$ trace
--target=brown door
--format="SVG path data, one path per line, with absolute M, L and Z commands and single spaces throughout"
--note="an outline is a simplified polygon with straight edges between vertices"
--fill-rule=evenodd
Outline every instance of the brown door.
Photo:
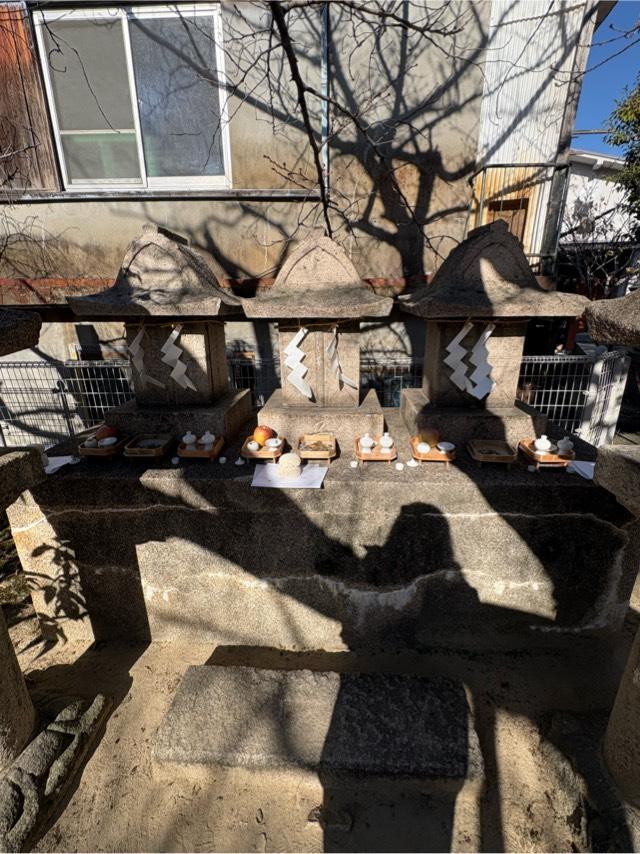
M 490 223 L 500 219 L 504 220 L 507 224 L 511 233 L 514 234 L 523 244 L 524 238 L 529 199 L 525 198 L 518 199 L 498 200 L 488 202 L 487 209 L 486 222 Z

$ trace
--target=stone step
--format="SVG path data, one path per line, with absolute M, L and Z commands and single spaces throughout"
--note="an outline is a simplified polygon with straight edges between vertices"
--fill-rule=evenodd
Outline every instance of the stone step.
M 261 770 L 298 769 L 331 775 L 363 775 L 378 778 L 412 778 L 434 789 L 459 788 L 466 780 L 482 780 L 483 762 L 463 683 L 444 677 L 431 678 L 393 674 L 343 674 L 305 670 L 283 671 L 234 666 L 201 665 L 189 667 L 156 736 L 154 755 L 159 762 Z

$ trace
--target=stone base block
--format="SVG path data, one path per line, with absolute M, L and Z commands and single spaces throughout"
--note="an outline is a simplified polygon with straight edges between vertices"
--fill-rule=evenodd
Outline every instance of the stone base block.
M 282 390 L 278 389 L 271 396 L 266 404 L 258 413 L 258 423 L 268 425 L 287 438 L 293 447 L 302 434 L 325 431 L 334 433 L 343 452 L 350 453 L 353 449 L 356 437 L 364 433 L 378 434 L 384 431 L 384 415 L 375 390 L 371 389 L 357 408 L 327 407 L 293 407 L 284 404 Z
M 430 678 L 393 674 L 341 674 L 329 672 L 263 670 L 250 667 L 190 666 L 158 731 L 154 751 L 156 760 L 181 764 L 203 764 L 219 768 L 241 767 L 253 770 L 300 769 L 328 776 L 352 774 L 383 778 L 413 778 L 433 791 L 449 791 L 461 787 L 466 780 L 482 781 L 483 762 L 464 687 L 461 682 L 443 677 Z
M 199 435 L 207 430 L 217 435 L 224 435 L 227 440 L 233 438 L 238 432 L 241 426 L 251 417 L 252 411 L 250 390 L 242 390 L 228 393 L 213 404 L 206 406 L 142 407 L 134 400 L 110 410 L 106 413 L 105 420 L 107 424 L 129 434 L 156 432 L 179 436 L 190 430 Z
M 521 439 L 540 435 L 545 431 L 548 420 L 546 416 L 517 406 L 479 409 L 456 407 L 441 407 L 430 404 L 424 392 L 420 389 L 403 389 L 401 393 L 401 413 L 408 430 L 413 435 L 426 426 L 438 429 L 442 438 L 461 446 L 471 439 L 503 439 L 515 447 Z

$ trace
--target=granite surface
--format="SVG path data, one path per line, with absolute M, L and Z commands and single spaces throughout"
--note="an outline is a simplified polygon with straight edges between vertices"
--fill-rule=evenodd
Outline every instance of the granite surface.
M 156 736 L 154 751 L 157 760 L 166 762 L 261 769 L 302 768 L 325 775 L 356 774 L 383 777 L 412 776 L 435 787 L 482 777 L 483 763 L 463 684 L 454 680 L 392 674 L 341 674 L 329 672 L 263 670 L 250 667 L 225 667 L 206 665 L 189 667 Z
M 38 344 L 41 326 L 41 318 L 37 313 L 3 308 L 0 311 L 0 357 L 33 347 Z
M 598 484 L 611 492 L 621 504 L 636 516 L 640 516 L 640 446 L 613 445 L 600 447 L 598 451 L 594 477 Z
M 603 344 L 618 345 L 630 347 L 640 347 L 640 289 L 627 295 L 619 298 L 599 300 L 588 304 L 585 310 L 585 317 L 589 333 L 596 342 Z

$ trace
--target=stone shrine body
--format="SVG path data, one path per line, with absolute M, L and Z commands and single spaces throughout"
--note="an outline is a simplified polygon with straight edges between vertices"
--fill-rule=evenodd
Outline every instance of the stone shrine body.
M 305 241 L 288 258 L 270 289 L 256 297 L 241 300 L 248 319 L 278 320 L 281 381 L 281 388 L 275 391 L 258 415 L 258 421 L 268 425 L 292 442 L 305 433 L 325 431 L 333 433 L 343 448 L 352 446 L 356 437 L 365 432 L 380 434 L 384 427 L 383 412 L 375 391 L 371 390 L 360 401 L 360 343 L 359 320 L 365 317 L 387 317 L 392 309 L 392 299 L 378 296 L 367 288 L 344 250 L 330 239 L 324 237 Z
M 546 417 L 516 404 L 519 375 L 528 320 L 534 317 L 572 317 L 581 315 L 588 302 L 584 297 L 545 290 L 539 286 L 518 240 L 508 230 L 506 223 L 500 220 L 471 231 L 467 239 L 452 251 L 428 286 L 400 300 L 404 311 L 426 319 L 426 339 L 422 389 L 403 389 L 401 396 L 401 410 L 408 429 L 413 432 L 429 427 L 436 428 L 442 436 L 456 443 L 463 443 L 471 439 L 503 439 L 515 446 L 522 439 L 540 434 L 546 427 Z
M 207 430 L 230 439 L 251 415 L 250 391 L 230 391 L 226 364 L 224 324 L 220 317 L 238 308 L 239 300 L 220 286 L 213 271 L 181 236 L 147 223 L 142 235 L 129 245 L 113 288 L 86 298 L 71 298 L 67 301 L 77 315 L 87 318 L 111 318 L 124 320 L 128 349 L 132 360 L 135 400 L 109 410 L 105 416 L 106 424 L 128 433 L 168 433 L 179 436 L 189 429 L 200 435 Z

